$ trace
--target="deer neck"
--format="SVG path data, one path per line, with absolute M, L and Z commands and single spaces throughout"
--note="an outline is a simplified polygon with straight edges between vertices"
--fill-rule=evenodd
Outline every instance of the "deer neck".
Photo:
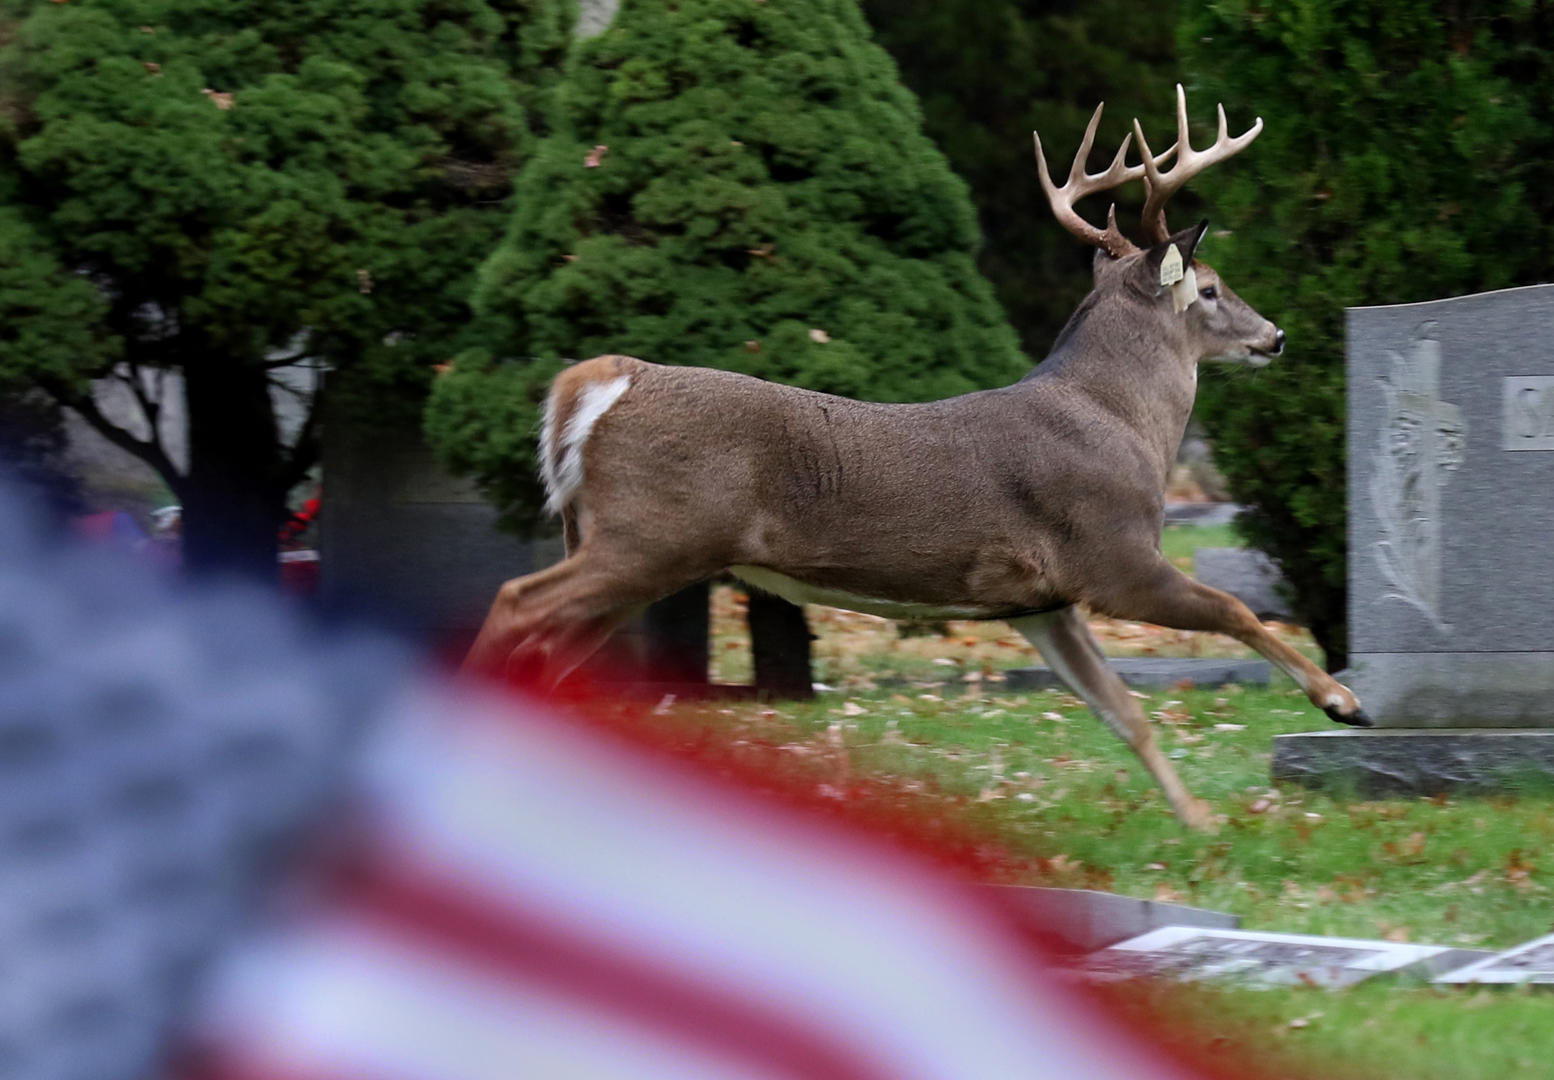
M 1091 297 L 1059 338 L 1052 354 L 1032 373 L 1061 382 L 1087 396 L 1112 413 L 1137 435 L 1164 480 L 1174 460 L 1196 398 L 1198 356 L 1188 338 L 1183 320 L 1143 306 L 1132 297 Z

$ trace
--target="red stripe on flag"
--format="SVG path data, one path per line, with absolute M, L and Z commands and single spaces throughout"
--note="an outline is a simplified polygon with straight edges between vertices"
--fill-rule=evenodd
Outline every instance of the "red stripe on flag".
M 847 1046 L 797 1017 L 788 1016 L 761 1002 L 748 1000 L 739 987 L 710 982 L 644 957 L 635 957 L 587 938 L 542 912 L 517 905 L 508 896 L 494 902 L 381 863 L 356 862 L 332 876 L 332 908 L 354 921 L 377 925 L 400 939 L 420 944 L 496 975 L 546 985 L 563 994 L 685 1042 L 748 1060 L 753 1064 L 805 1080 L 893 1080 L 857 1048 Z

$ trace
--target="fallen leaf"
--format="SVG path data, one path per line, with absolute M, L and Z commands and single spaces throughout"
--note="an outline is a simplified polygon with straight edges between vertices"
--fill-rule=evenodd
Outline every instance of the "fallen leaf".
M 233 95 L 229 92 L 219 92 L 207 87 L 199 91 L 208 97 L 217 108 L 223 110 L 230 110 L 233 105 Z
M 599 167 L 605 154 L 608 152 L 608 146 L 603 144 L 597 144 L 585 156 L 584 165 L 588 168 L 592 168 Z
M 161 70 L 160 64 L 149 61 L 143 61 L 143 68 L 148 72 L 152 74 L 160 74 Z
M 843 715 L 848 717 L 863 715 L 868 711 L 853 701 L 849 700 L 844 705 L 842 711 Z
M 761 350 L 761 345 L 759 341 L 753 340 L 748 340 L 744 342 L 745 350 L 750 353 L 759 353 Z

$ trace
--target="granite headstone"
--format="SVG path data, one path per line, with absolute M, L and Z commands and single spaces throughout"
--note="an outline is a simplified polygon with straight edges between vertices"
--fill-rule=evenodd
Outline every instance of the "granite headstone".
M 1349 625 L 1353 686 L 1380 727 L 1554 726 L 1554 578 L 1547 559 L 1554 532 L 1554 311 L 1554 284 L 1411 305 L 1352 309 L 1348 319 Z
M 1274 776 L 1317 782 L 1340 774 L 1357 779 L 1359 789 L 1443 790 L 1460 786 L 1489 788 L 1549 769 L 1554 759 L 1554 576 L 1548 572 L 1549 542 L 1554 530 L 1554 295 L 1552 284 L 1416 304 L 1348 311 L 1348 533 L 1350 671 L 1344 677 L 1379 728 L 1408 730 L 1412 735 L 1387 738 L 1363 731 L 1281 736 L 1275 743 Z M 1472 731 L 1526 730 L 1528 738 L 1473 740 Z

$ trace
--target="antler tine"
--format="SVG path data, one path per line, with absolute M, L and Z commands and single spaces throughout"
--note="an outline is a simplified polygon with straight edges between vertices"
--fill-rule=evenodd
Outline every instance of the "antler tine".
M 1252 142 L 1263 129 L 1263 121 L 1259 116 L 1250 129 L 1235 138 L 1229 138 L 1226 114 L 1222 103 L 1217 106 L 1218 131 L 1215 143 L 1203 151 L 1194 150 L 1190 145 L 1185 90 L 1181 84 L 1177 84 L 1177 141 L 1172 148 L 1158 157 L 1151 156 L 1140 122 L 1135 118 L 1132 124 L 1142 152 L 1147 196 L 1142 218 L 1144 227 L 1154 242 L 1163 242 L 1171 236 L 1164 214 L 1165 203 L 1190 179 L 1212 165 L 1233 156 Z M 1158 166 L 1174 150 L 1177 159 L 1169 172 L 1161 172 Z
M 1139 250 L 1116 228 L 1114 208 L 1109 216 L 1106 230 L 1098 229 L 1082 218 L 1074 208 L 1074 202 L 1087 195 L 1115 188 L 1124 183 L 1144 176 L 1144 166 L 1127 166 L 1126 156 L 1132 141 L 1132 135 L 1127 135 L 1108 168 L 1101 174 L 1087 174 L 1085 167 L 1104 108 L 1104 102 L 1097 106 L 1088 124 L 1079 149 L 1073 161 L 1065 184 L 1060 189 L 1052 183 L 1039 134 L 1033 132 L 1040 181 L 1055 217 L 1067 230 L 1087 243 L 1105 250 L 1115 257 Z

